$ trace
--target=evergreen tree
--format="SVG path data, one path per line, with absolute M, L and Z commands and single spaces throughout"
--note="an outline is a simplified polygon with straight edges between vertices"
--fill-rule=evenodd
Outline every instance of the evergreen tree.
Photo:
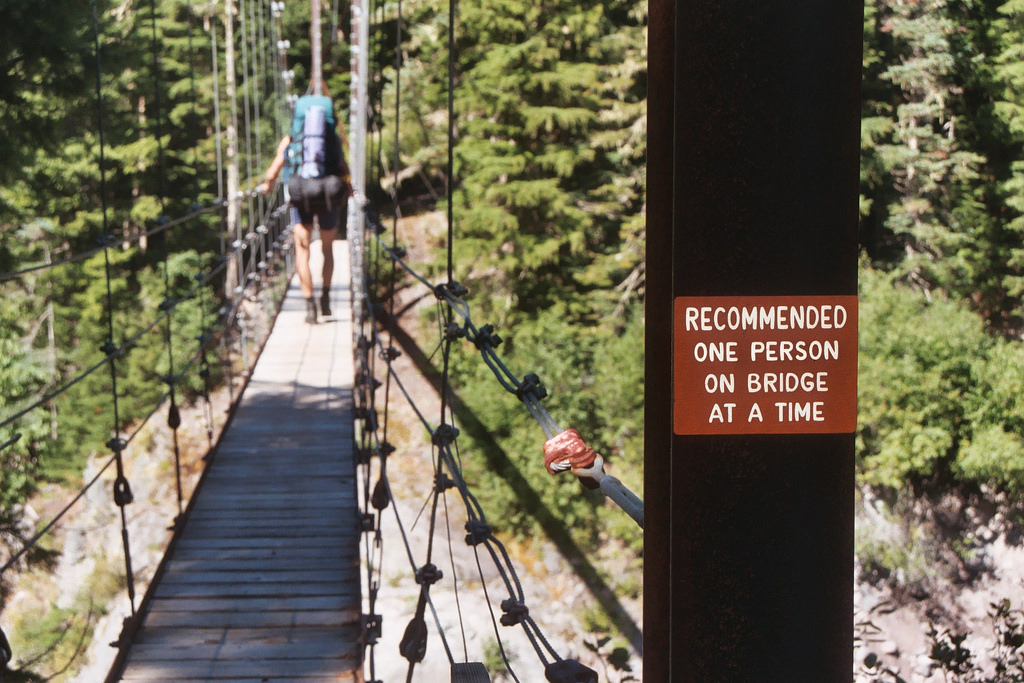
M 958 114 L 952 107 L 962 88 L 953 77 L 957 63 L 948 38 L 956 29 L 945 0 L 924 0 L 920 2 L 898 0 L 887 4 L 884 22 L 893 39 L 898 59 L 892 61 L 880 77 L 897 85 L 900 97 L 894 108 L 894 116 L 889 138 L 876 146 L 876 152 L 892 178 L 898 198 L 890 205 L 887 226 L 897 237 L 907 253 L 901 267 L 912 282 L 926 289 L 946 286 L 963 287 L 965 265 L 957 256 L 970 246 L 972 212 L 963 210 L 971 201 L 972 185 L 979 179 L 979 167 L 986 161 L 980 155 L 964 149 L 957 136 Z
M 487 273 L 487 287 L 509 296 L 516 311 L 526 314 L 553 307 L 577 318 L 588 314 L 574 303 L 581 295 L 609 285 L 616 275 L 596 277 L 589 271 L 597 256 L 615 254 L 621 250 L 623 218 L 641 213 L 640 175 L 628 173 L 645 149 L 630 138 L 633 123 L 641 118 L 643 91 L 640 70 L 622 64 L 629 59 L 636 65 L 635 46 L 615 22 L 636 27 L 644 17 L 630 16 L 625 3 L 555 3 L 540 8 L 512 0 L 498 3 L 466 3 L 461 7 L 462 33 L 459 64 L 457 169 L 458 247 L 462 263 L 474 262 L 474 272 L 464 274 L 471 281 Z M 629 266 L 616 269 L 621 280 Z
M 1002 279 L 1006 293 L 1011 299 L 1010 306 L 1017 304 L 1024 298 L 1024 251 L 1020 246 L 1024 228 L 1024 162 L 1020 159 L 1024 150 L 1024 50 L 1021 45 L 1024 34 L 1024 3 L 1012 0 L 998 7 L 1002 18 L 994 24 L 994 32 L 1000 37 L 1002 49 L 995 61 L 995 75 L 1000 88 L 995 95 L 995 123 L 999 124 L 1005 137 L 1009 169 L 1008 173 L 1000 174 L 1005 180 L 997 197 L 1004 205 L 1006 237 L 1004 241 Z M 1018 312 L 1013 318 L 1019 322 L 1020 316 Z

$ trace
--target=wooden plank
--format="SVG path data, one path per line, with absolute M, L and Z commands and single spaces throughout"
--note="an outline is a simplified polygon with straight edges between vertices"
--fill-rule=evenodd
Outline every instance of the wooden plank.
M 224 647 L 230 644 L 243 647 L 254 645 L 275 645 L 290 644 L 294 646 L 307 646 L 319 645 L 329 650 L 347 642 L 355 635 L 357 631 L 346 631 L 330 628 L 303 627 L 279 630 L 271 633 L 264 629 L 229 629 L 200 627 L 193 629 L 177 629 L 151 628 L 146 630 L 145 637 L 137 639 L 137 644 L 171 649 L 196 647 L 206 645 L 219 645 Z
M 290 672 L 286 674 L 275 674 L 272 669 L 283 666 L 278 662 L 254 661 L 238 663 L 233 662 L 210 664 L 200 664 L 189 662 L 180 662 L 166 663 L 162 666 L 158 663 L 150 665 L 138 673 L 130 672 L 121 680 L 168 683 L 191 683 L 195 681 L 242 683 L 265 683 L 277 681 L 301 681 L 305 683 L 345 683 L 356 680 L 355 674 L 337 674 L 324 669 L 322 660 L 288 660 L 286 667 Z
M 293 610 L 263 611 L 256 609 L 249 609 L 234 611 L 206 612 L 187 611 L 167 612 L 158 611 L 148 614 L 146 622 L 148 626 L 160 628 L 174 627 L 187 629 L 200 627 L 284 629 L 297 626 L 338 627 L 350 627 L 359 620 L 360 614 L 358 608 L 315 610 L 311 609 Z
M 280 549 L 261 546 L 244 548 L 196 547 L 184 553 L 179 545 L 175 552 L 173 565 L 190 562 L 257 562 L 278 559 L 287 559 L 292 561 L 294 566 L 310 566 L 314 562 L 321 559 L 337 563 L 339 559 L 350 558 L 355 554 L 356 546 L 343 548 L 339 555 L 327 555 L 318 547 L 311 547 L 292 548 L 283 553 Z
M 338 614 L 344 612 L 351 602 L 352 591 L 339 592 L 335 589 L 328 593 L 321 592 L 310 595 L 284 593 L 267 596 L 233 589 L 218 591 L 209 586 L 204 595 L 175 595 L 168 599 L 160 598 L 154 599 L 150 613 L 167 615 L 178 614 L 196 618 L 198 625 L 221 614 L 233 617 L 243 614 L 256 612 L 263 616 L 285 614 L 291 619 L 304 624 L 305 615 L 325 613 Z
M 335 568 L 342 564 L 359 563 L 360 559 L 357 549 L 353 548 L 337 557 L 324 557 L 321 552 L 307 553 L 305 557 L 296 557 L 294 553 L 286 556 L 269 556 L 261 558 L 258 567 L 269 572 L 294 569 L 298 565 L 310 571 Z M 208 558 L 176 558 L 173 572 L 169 570 L 161 581 L 165 582 L 174 580 L 179 576 L 187 576 L 193 573 L 210 572 L 214 571 L 235 572 L 251 568 L 255 562 L 250 558 L 227 556 Z
M 234 582 L 228 572 L 217 575 L 205 574 L 188 574 L 189 580 L 179 581 L 163 580 L 155 593 L 154 600 L 167 600 L 168 604 L 154 604 L 153 608 L 167 611 L 197 608 L 188 599 L 225 598 L 282 597 L 317 596 L 344 596 L 347 600 L 359 594 L 359 586 L 346 582 L 346 572 L 319 572 L 314 576 L 302 576 L 297 573 L 279 572 L 280 576 L 253 573 Z M 180 607 L 174 602 L 181 599 Z M 207 609 L 205 603 L 200 609 Z M 215 604 L 211 599 L 208 604 Z
M 351 575 L 351 565 L 355 562 L 350 562 L 348 566 L 338 566 L 315 570 L 309 570 L 295 567 L 270 571 L 263 566 L 243 570 L 233 569 L 208 571 L 198 571 L 191 569 L 184 571 L 177 570 L 166 573 L 160 582 L 160 589 L 168 593 L 172 591 L 185 592 L 184 586 L 202 586 L 211 591 L 218 591 L 224 595 L 240 593 L 250 587 L 272 583 L 281 584 L 281 593 L 290 594 L 302 586 L 312 584 L 322 584 L 328 588 L 332 583 L 336 584 L 330 591 L 343 590 L 350 593 L 354 587 L 345 582 Z
M 235 638 L 220 639 L 205 643 L 181 643 L 163 642 L 140 644 L 134 652 L 139 658 L 150 662 L 167 661 L 176 661 L 181 659 L 198 660 L 218 660 L 222 661 L 245 660 L 309 659 L 320 656 L 324 652 L 337 652 L 336 659 L 344 659 L 347 655 L 345 638 L 336 633 L 328 637 L 309 637 L 282 639 L 278 642 L 268 639 L 246 642 L 240 642 Z

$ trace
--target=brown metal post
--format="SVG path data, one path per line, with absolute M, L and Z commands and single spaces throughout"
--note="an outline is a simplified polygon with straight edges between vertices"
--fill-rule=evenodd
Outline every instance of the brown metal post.
M 827 683 L 852 680 L 854 436 L 856 417 L 856 330 L 858 177 L 862 0 L 717 0 L 650 0 L 646 395 L 644 678 L 651 681 Z

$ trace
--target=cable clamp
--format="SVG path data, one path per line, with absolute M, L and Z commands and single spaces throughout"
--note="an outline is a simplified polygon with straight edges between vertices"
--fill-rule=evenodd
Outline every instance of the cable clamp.
M 124 440 L 118 437 L 114 437 L 107 441 L 105 445 L 112 451 L 116 454 L 119 454 L 126 448 L 127 444 Z
M 459 299 L 464 298 L 469 292 L 468 287 L 456 281 L 453 280 L 448 283 L 448 289 L 453 296 Z
M 402 352 L 398 349 L 394 347 L 387 347 L 381 351 L 380 356 L 382 360 L 389 362 L 393 361 L 402 355 Z
M 116 505 L 121 508 L 133 502 L 133 496 L 128 481 L 124 475 L 120 475 L 115 479 L 114 486 L 114 500 Z
M 532 395 L 538 400 L 546 398 L 548 394 L 546 389 L 536 374 L 531 373 L 524 376 L 523 381 L 516 390 L 516 396 L 521 400 L 525 400 L 523 396 Z
M 369 464 L 372 456 L 372 451 L 368 448 L 360 448 L 355 451 L 357 465 L 362 465 L 364 466 Z
M 361 515 L 360 520 L 360 530 L 365 534 L 376 530 L 376 516 L 372 513 L 366 512 Z
M 529 609 L 523 602 L 510 598 L 499 603 L 504 614 L 500 618 L 501 625 L 512 626 L 518 624 L 529 615 Z
M 467 545 L 475 546 L 486 541 L 491 536 L 491 528 L 487 522 L 477 519 L 473 519 L 466 522 L 465 528 L 468 533 L 465 538 Z
M 112 340 L 108 340 L 98 348 L 109 358 L 116 357 L 121 355 L 122 349 Z
M 464 327 L 453 321 L 449 321 L 445 327 L 444 340 L 450 343 L 458 340 L 466 336 L 466 332 Z
M 383 477 L 378 479 L 374 489 L 370 501 L 372 506 L 379 511 L 386 509 L 390 500 L 390 493 Z
M 169 409 L 167 423 L 169 428 L 176 431 L 180 426 L 182 421 L 177 404 L 172 401 Z
M 427 642 L 427 628 L 424 620 L 421 614 L 417 614 L 408 624 L 399 645 L 399 653 L 411 663 L 421 662 L 425 655 Z
M 469 291 L 467 287 L 456 281 L 450 279 L 450 281 L 436 285 L 434 289 L 435 296 L 439 299 L 448 300 L 461 300 L 467 295 Z
M 434 490 L 437 492 L 443 492 L 455 486 L 454 480 L 444 472 L 439 470 L 435 475 L 434 486 Z
M 488 324 L 480 328 L 475 337 L 471 340 L 478 349 L 482 350 L 486 347 L 496 349 L 502 343 L 502 339 L 494 331 L 494 325 Z
M 171 298 L 167 298 L 162 301 L 158 306 L 158 311 L 165 312 L 173 309 L 178 305 L 178 300 Z
M 378 614 L 363 614 L 360 618 L 362 631 L 365 635 L 366 642 L 369 644 L 375 644 L 382 634 L 382 615 Z
M 435 429 L 432 435 L 432 440 L 433 444 L 439 447 L 446 447 L 459 436 L 459 430 L 452 425 L 448 424 L 442 424 Z
M 443 577 L 443 572 L 431 563 L 427 563 L 417 570 L 415 574 L 416 583 L 422 586 L 430 586 L 440 581 Z
M 391 443 L 387 441 L 380 442 L 379 453 L 382 458 L 385 458 L 392 454 L 396 451 L 396 447 Z

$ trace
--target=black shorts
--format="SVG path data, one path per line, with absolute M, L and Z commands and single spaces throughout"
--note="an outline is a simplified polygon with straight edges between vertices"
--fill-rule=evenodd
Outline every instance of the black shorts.
M 308 211 L 291 206 L 289 210 L 290 219 L 292 224 L 300 223 L 310 228 L 313 227 L 314 216 L 317 221 L 320 230 L 333 230 L 338 227 L 340 218 L 341 210 L 341 206 L 336 206 L 329 210 L 319 211 Z

